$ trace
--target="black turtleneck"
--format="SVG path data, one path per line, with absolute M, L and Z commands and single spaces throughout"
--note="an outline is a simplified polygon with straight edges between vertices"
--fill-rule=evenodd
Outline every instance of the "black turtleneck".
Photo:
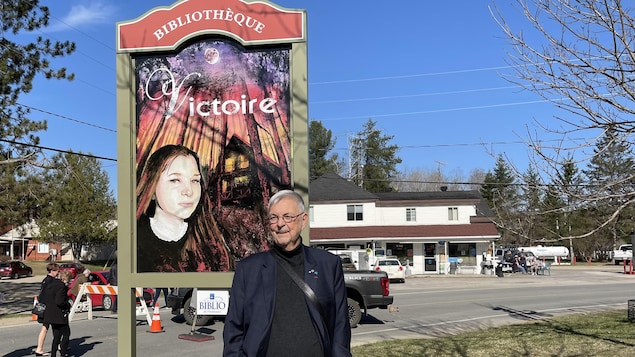
M 282 356 L 323 356 L 322 345 L 319 335 L 311 319 L 304 294 L 283 268 L 276 266 L 276 291 L 274 312 L 268 347 L 267 356 L 277 357 Z M 270 251 L 282 259 L 276 259 L 276 264 L 287 264 L 304 280 L 304 247 L 300 244 L 297 248 L 291 251 L 286 251 L 276 246 Z
M 303 245 L 301 244 L 292 251 L 287 251 L 276 245 L 271 249 L 272 253 L 280 257 L 304 280 L 304 262 Z

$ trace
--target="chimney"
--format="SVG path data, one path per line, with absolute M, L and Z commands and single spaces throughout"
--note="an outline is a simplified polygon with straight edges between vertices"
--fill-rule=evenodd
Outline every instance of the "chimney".
M 441 186 L 440 189 L 441 191 L 446 192 L 448 188 L 448 186 Z

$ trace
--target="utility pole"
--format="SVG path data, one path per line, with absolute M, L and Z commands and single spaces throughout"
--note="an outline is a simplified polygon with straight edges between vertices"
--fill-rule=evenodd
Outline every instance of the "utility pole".
M 438 191 L 443 184 L 443 181 L 442 166 L 446 165 L 446 163 L 441 161 L 435 160 L 435 162 L 437 165 L 437 175 L 436 179 L 437 183 L 435 188 L 434 189 Z
M 357 136 L 348 136 L 348 157 L 349 161 L 348 168 L 348 179 L 353 182 L 358 184 L 359 188 L 363 186 L 363 172 L 365 153 L 365 146 L 361 139 Z

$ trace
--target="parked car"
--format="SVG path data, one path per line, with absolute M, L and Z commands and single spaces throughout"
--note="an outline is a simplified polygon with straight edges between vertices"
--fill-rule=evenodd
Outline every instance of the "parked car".
M 399 260 L 396 258 L 382 258 L 377 261 L 374 266 L 376 271 L 383 271 L 388 274 L 388 278 L 392 281 L 397 281 L 405 283 L 405 279 L 406 271 Z
M 77 275 L 78 274 L 82 273 L 85 269 L 83 265 L 79 263 L 61 263 L 60 266 L 60 271 L 62 271 L 67 270 L 71 272 L 71 278 L 74 279 Z
M 107 294 L 88 294 L 93 308 L 100 307 L 106 310 L 110 310 L 114 301 L 114 297 Z M 107 285 L 109 271 L 96 271 L 90 273 L 87 279 L 87 282 L 93 285 Z M 143 297 L 148 307 L 150 306 L 153 300 L 154 290 L 149 288 L 143 288 Z M 74 301 L 76 297 L 72 292 L 73 287 L 77 284 L 77 278 L 74 278 L 69 286 L 69 290 L 68 295 L 70 299 Z M 137 299 L 137 304 L 140 304 L 138 297 Z
M 4 277 L 16 279 L 20 277 L 29 277 L 33 275 L 32 268 L 23 263 L 19 261 L 10 261 L 6 262 L 0 262 L 0 278 L 4 278 Z
M 341 260 L 343 270 L 347 271 L 356 270 L 357 270 L 355 265 L 351 258 L 347 255 L 341 255 L 343 254 L 339 255 L 339 256 Z

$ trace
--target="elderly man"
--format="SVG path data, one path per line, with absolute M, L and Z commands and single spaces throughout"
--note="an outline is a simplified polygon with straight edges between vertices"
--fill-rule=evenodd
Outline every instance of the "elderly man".
M 230 301 L 223 334 L 224 342 L 224 356 L 350 356 L 350 341 L 351 337 L 342 267 L 338 257 L 326 251 L 303 246 L 300 234 L 309 221 L 302 197 L 293 191 L 283 190 L 274 195 L 269 202 L 269 214 L 268 218 L 274 245 L 270 250 L 249 256 L 237 265 L 231 290 Z
M 71 294 L 76 298 L 79 293 L 82 284 L 86 283 L 91 272 L 89 269 L 84 269 L 82 273 L 82 274 L 77 275 L 76 281 L 71 290 Z

